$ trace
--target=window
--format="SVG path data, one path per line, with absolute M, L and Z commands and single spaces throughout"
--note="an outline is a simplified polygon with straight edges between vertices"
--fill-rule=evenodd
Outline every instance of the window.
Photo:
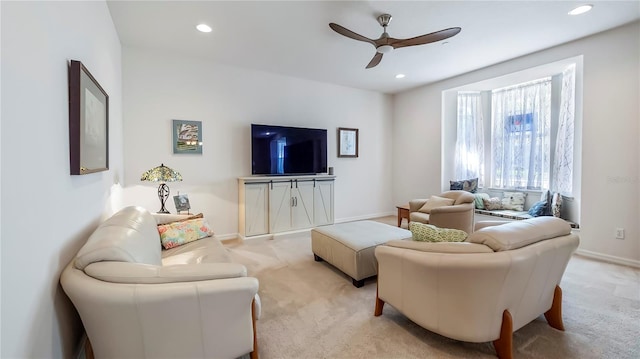
M 477 178 L 492 188 L 530 190 L 550 189 L 572 196 L 573 171 L 575 86 L 575 65 L 571 65 L 560 74 L 506 87 L 480 92 L 457 92 L 457 135 L 455 151 L 455 174 L 457 178 Z
M 491 136 L 491 156 L 492 160 L 491 183 L 493 187 L 499 188 L 539 190 L 545 188 L 549 188 L 550 176 L 550 123 L 551 101 L 551 77 L 506 88 L 493 90 L 491 96 L 492 119 Z

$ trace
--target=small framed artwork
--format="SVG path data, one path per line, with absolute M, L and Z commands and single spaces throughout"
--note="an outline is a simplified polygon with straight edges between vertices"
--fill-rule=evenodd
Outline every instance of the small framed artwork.
M 358 157 L 358 134 L 359 130 L 352 128 L 338 128 L 338 157 Z
M 190 208 L 190 205 L 189 200 L 187 194 L 179 194 L 175 196 L 173 196 L 176 209 L 177 212 L 187 211 L 188 212 Z
M 70 152 L 70 175 L 80 175 L 109 170 L 109 145 L 108 141 L 109 109 L 109 96 L 87 69 L 80 61 L 71 60 L 68 73 L 69 81 L 69 130 Z
M 202 125 L 201 121 L 192 121 L 172 120 L 173 132 L 173 154 L 202 154 Z

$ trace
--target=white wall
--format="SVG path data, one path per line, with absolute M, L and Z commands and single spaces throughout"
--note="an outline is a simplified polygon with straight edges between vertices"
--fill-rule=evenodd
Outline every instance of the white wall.
M 237 177 L 250 175 L 250 124 L 255 123 L 328 129 L 328 165 L 335 168 L 335 220 L 367 217 L 394 212 L 391 197 L 391 175 L 392 109 L 390 96 L 378 93 L 215 64 L 208 61 L 171 54 L 123 47 L 124 138 L 126 202 L 141 205 L 154 212 L 160 207 L 157 195 L 157 184 L 140 182 L 140 176 L 144 171 L 162 163 L 180 172 L 185 181 L 169 184 L 172 196 L 179 192 L 188 194 L 193 212 L 204 212 L 218 235 L 224 238 L 238 234 L 238 192 Z M 172 154 L 171 119 L 202 121 L 203 139 L 203 155 Z M 337 158 L 337 127 L 359 128 L 359 158 Z M 174 202 L 170 197 L 167 208 L 175 214 Z
M 632 24 L 463 75 L 396 95 L 394 99 L 394 117 L 393 198 L 396 204 L 441 191 L 441 123 L 442 91 L 464 85 L 500 76 L 575 56 L 584 55 L 583 88 L 583 108 L 575 113 L 583 118 L 582 127 L 575 130 L 582 132 L 582 166 L 578 173 L 581 179 L 578 190 L 581 194 L 580 213 L 580 250 L 585 253 L 640 266 L 640 190 L 640 153 L 638 137 L 640 129 L 640 109 L 637 102 L 640 97 L 640 23 Z M 615 227 L 626 228 L 626 240 L 614 239 Z
M 121 55 L 120 44 L 105 2 L 11 2 L 1 1 L 2 104 L 1 163 L 1 203 L 2 221 L 1 236 L 2 358 L 73 358 L 83 331 L 79 318 L 59 285 L 59 273 L 86 240 L 88 234 L 108 212 L 110 189 L 122 174 Z M 73 59 L 82 61 L 110 96 L 110 171 L 81 176 L 71 176 L 69 166 L 68 111 L 68 62 Z

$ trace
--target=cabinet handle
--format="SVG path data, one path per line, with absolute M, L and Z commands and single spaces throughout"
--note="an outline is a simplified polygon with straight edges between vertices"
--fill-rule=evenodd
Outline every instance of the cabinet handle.
M 295 180 L 296 188 L 298 188 L 298 180 L 297 179 Z
M 290 180 L 290 188 L 293 188 L 293 180 Z
M 294 197 L 294 201 L 296 208 L 297 206 L 297 197 Z
M 295 198 L 291 197 L 290 202 L 290 206 L 293 207 L 294 207 L 294 199 Z

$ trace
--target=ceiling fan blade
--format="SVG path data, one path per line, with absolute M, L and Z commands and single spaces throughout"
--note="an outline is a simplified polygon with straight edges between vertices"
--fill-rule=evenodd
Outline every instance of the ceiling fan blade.
M 377 66 L 380 62 L 383 56 L 383 54 L 379 52 L 376 52 L 376 53 L 372 59 L 366 67 L 368 69 Z
M 370 43 L 375 46 L 375 42 L 373 40 L 366 37 L 358 34 L 352 31 L 347 29 L 340 25 L 334 23 L 330 23 L 329 25 L 331 29 L 332 29 L 336 32 L 346 37 L 348 37 L 356 40 L 365 42 Z
M 410 46 L 421 45 L 435 42 L 443 40 L 451 37 L 457 35 L 461 31 L 461 27 L 454 27 L 415 37 L 407 39 L 391 39 L 391 44 L 394 48 L 398 48 Z

